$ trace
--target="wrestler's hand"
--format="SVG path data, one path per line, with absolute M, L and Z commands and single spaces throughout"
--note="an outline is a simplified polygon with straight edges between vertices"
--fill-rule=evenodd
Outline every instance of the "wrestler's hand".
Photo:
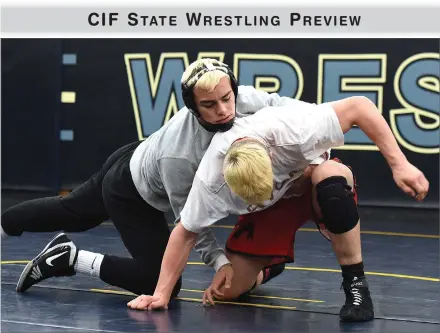
M 214 297 L 217 298 L 221 298 L 225 295 L 219 290 L 222 288 L 230 288 L 234 274 L 233 267 L 232 269 L 232 264 L 226 264 L 217 271 L 209 288 L 205 290 L 203 297 L 203 303 L 205 306 L 207 302 L 210 304 L 215 305 Z
M 128 303 L 126 305 L 132 309 L 143 310 L 157 310 L 168 309 L 169 297 L 165 297 L 164 295 L 158 294 L 155 293 L 153 296 L 145 295 L 141 295 L 136 298 Z
M 310 179 L 311 177 L 313 172 L 318 165 L 312 164 L 314 165 L 310 164 L 312 165 L 308 165 L 305 169 L 303 173 L 302 178 Z
M 402 191 L 416 199 L 418 201 L 422 201 L 427 194 L 429 187 L 429 183 L 422 172 L 417 168 L 413 165 L 407 161 L 399 164 L 392 168 L 393 176 L 394 180 L 397 185 Z

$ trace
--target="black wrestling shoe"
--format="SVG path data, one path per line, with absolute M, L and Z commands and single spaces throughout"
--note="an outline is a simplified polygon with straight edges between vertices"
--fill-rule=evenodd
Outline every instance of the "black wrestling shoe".
M 63 233 L 59 233 L 50 241 L 40 254 L 27 264 L 20 277 L 16 287 L 16 292 L 23 292 L 30 288 L 31 286 L 51 277 L 70 276 L 75 275 L 74 267 L 78 254 L 78 250 L 72 241 Z
M 261 283 L 261 284 L 265 284 L 266 283 L 277 276 L 281 274 L 285 269 L 285 263 L 280 263 L 282 264 L 277 264 L 264 269 L 263 270 L 263 279 Z
M 341 288 L 341 290 L 343 286 L 345 292 L 346 298 L 346 302 L 342 307 L 339 315 L 341 320 L 347 322 L 358 322 L 369 321 L 374 319 L 374 309 L 373 304 L 368 287 L 368 284 L 365 277 L 358 278 L 356 277 L 351 281 L 343 281 Z

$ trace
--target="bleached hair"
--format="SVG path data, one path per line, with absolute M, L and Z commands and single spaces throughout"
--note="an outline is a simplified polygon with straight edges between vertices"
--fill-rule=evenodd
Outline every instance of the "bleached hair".
M 244 139 L 233 143 L 226 153 L 223 166 L 223 171 L 225 180 L 231 190 L 249 204 L 258 205 L 271 198 L 273 189 L 273 172 L 271 160 L 268 150 L 263 144 L 255 140 Z
M 223 77 L 228 77 L 230 81 L 230 79 L 226 68 L 222 67 L 223 63 L 215 59 L 207 58 L 203 58 L 191 63 L 185 71 L 182 76 L 181 82 L 194 89 L 200 89 L 209 92 L 213 91 Z M 204 73 L 200 72 L 204 68 L 210 69 Z

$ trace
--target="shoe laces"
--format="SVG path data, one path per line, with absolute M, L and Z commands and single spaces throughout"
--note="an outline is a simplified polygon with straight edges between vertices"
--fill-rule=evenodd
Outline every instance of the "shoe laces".
M 358 306 L 362 304 L 363 299 L 362 295 L 360 293 L 358 288 L 351 288 L 350 291 L 353 297 L 353 304 Z
M 344 288 L 344 289 L 348 299 L 349 298 L 352 304 L 355 305 L 359 306 L 361 305 L 363 301 L 363 297 L 361 292 L 357 285 L 361 285 L 362 287 L 362 282 L 356 282 L 359 280 L 356 276 L 351 283 L 350 281 L 350 283 L 347 288 Z M 342 289 L 344 285 L 344 281 L 341 285 L 341 289 Z

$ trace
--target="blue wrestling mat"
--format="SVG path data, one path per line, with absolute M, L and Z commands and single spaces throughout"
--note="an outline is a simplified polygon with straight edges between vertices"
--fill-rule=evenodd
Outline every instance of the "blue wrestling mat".
M 154 312 L 137 311 L 126 308 L 126 303 L 133 298 L 132 294 L 108 286 L 98 279 L 79 274 L 69 278 L 54 278 L 44 281 L 22 294 L 15 293 L 15 285 L 25 264 L 41 251 L 54 234 L 26 234 L 19 238 L 8 238 L 2 242 L 2 314 L 1 318 L 2 332 L 65 332 L 69 331 L 128 332 L 274 332 L 416 332 L 420 333 L 439 332 L 439 240 L 438 211 L 398 211 L 361 208 L 362 247 L 366 273 L 375 305 L 376 319 L 370 322 L 352 324 L 340 323 L 338 313 L 345 299 L 341 284 L 341 274 L 329 242 L 324 239 L 313 225 L 307 225 L 298 232 L 295 250 L 296 262 L 288 266 L 285 272 L 257 290 L 250 296 L 237 302 L 219 303 L 214 307 L 204 307 L 201 302 L 203 292 L 210 284 L 214 270 L 203 265 L 195 252 L 191 254 L 190 263 L 185 270 L 182 290 L 178 299 L 171 303 L 168 311 Z M 129 256 L 111 222 L 106 223 L 88 232 L 69 235 L 80 249 Z M 215 234 L 220 244 L 224 243 L 234 223 L 232 219 L 223 222 L 215 228 Z M 3 210 L 13 202 L 3 196 L 2 203 Z

